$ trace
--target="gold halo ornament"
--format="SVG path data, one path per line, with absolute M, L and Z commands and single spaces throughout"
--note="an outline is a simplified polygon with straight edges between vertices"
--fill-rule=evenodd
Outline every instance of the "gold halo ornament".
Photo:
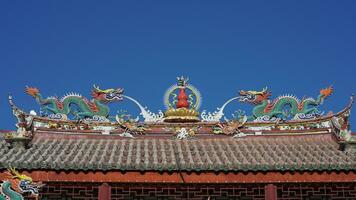
M 167 109 L 165 113 L 164 122 L 196 122 L 200 121 L 198 109 L 200 108 L 201 102 L 201 95 L 198 89 L 188 83 L 189 78 L 177 77 L 178 83 L 168 88 L 164 96 L 164 103 Z

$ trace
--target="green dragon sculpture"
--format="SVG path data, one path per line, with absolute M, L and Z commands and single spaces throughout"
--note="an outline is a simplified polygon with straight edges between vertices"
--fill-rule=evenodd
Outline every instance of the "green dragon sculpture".
M 32 178 L 20 173 L 13 168 L 11 168 L 7 171 L 8 175 L 7 179 L 3 181 L 3 182 L 0 186 L 0 200 L 24 200 L 23 193 L 30 193 L 30 196 L 36 198 L 34 199 L 38 199 L 38 190 L 44 185 L 40 182 L 33 183 Z
M 110 89 L 102 90 L 98 87 L 94 85 L 94 89 L 92 91 L 92 95 L 93 99 L 89 100 L 85 98 L 78 94 L 71 93 L 66 95 L 60 99 L 53 97 L 43 98 L 38 89 L 33 87 L 26 87 L 26 93 L 31 96 L 35 98 L 38 103 L 42 106 L 42 111 L 47 115 L 53 116 L 50 118 L 66 118 L 70 114 L 74 115 L 77 119 L 92 118 L 97 116 L 107 118 L 109 115 L 109 107 L 105 104 L 115 101 L 119 101 L 123 100 L 123 88 L 114 89 Z
M 307 98 L 300 100 L 294 96 L 288 95 L 281 96 L 272 101 L 268 100 L 272 93 L 266 88 L 261 91 L 247 91 L 241 90 L 239 93 L 239 101 L 255 105 L 252 112 L 254 115 L 249 117 L 249 120 L 260 121 L 271 121 L 279 119 L 283 119 L 284 120 L 290 117 L 294 119 L 309 119 L 317 117 L 321 112 L 316 108 L 322 104 L 325 99 L 332 94 L 334 88 L 330 87 L 320 90 L 320 93 L 316 100 L 312 98 Z

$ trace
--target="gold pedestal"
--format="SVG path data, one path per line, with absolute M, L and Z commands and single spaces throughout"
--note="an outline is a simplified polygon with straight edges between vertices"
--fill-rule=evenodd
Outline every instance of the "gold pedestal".
M 166 111 L 165 114 L 164 122 L 178 122 L 176 123 L 183 122 L 198 122 L 200 121 L 199 116 L 199 112 L 195 110 L 191 109 L 183 108 L 173 109 L 173 108 Z

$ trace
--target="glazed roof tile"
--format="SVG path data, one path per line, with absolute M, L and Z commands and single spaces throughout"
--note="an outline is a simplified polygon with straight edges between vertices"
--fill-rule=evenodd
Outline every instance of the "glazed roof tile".
M 333 138 L 331 134 L 323 134 L 319 135 L 289 136 L 261 137 L 249 137 L 234 139 L 229 137 L 181 140 L 166 138 L 143 138 L 131 139 L 125 138 L 115 139 L 102 137 L 98 138 L 82 138 L 46 137 L 36 136 L 28 149 L 18 148 L 12 148 L 4 139 L 0 139 L 0 168 L 4 169 L 10 166 L 20 169 L 77 170 L 119 170 L 123 171 L 132 170 L 145 171 L 149 170 L 162 171 L 174 171 L 178 170 L 189 171 L 309 171 L 356 170 L 356 155 L 348 154 L 338 149 L 339 145 Z

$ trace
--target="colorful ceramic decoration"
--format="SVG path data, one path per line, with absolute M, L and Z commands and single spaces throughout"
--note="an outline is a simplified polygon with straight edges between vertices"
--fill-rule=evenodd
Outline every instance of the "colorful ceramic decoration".
M 183 77 L 177 77 L 178 83 L 170 87 L 166 92 L 164 96 L 164 101 L 167 111 L 163 114 L 165 114 L 164 122 L 195 122 L 200 121 L 198 109 L 200 108 L 201 98 L 200 92 L 193 86 L 187 83 L 189 79 Z
M 38 198 L 39 190 L 43 185 L 41 182 L 33 182 L 31 177 L 27 176 L 24 174 L 19 173 L 16 169 L 12 168 L 9 168 L 7 174 L 8 172 L 8 178 L 1 183 L 0 188 L 0 200 L 24 200 L 23 193 L 27 193 L 31 196 L 29 197 L 33 197 L 36 199 Z
M 335 129 L 341 138 L 347 140 L 349 136 L 349 128 L 344 123 L 345 119 L 351 108 L 353 101 L 352 96 L 348 106 L 339 113 L 326 115 L 317 108 L 333 93 L 333 87 L 329 87 L 321 90 L 317 98 L 307 98 L 299 99 L 292 95 L 282 95 L 270 101 L 271 92 L 266 88 L 260 91 L 240 90 L 238 94 L 227 101 L 214 112 L 203 111 L 200 115 L 201 97 L 199 90 L 189 83 L 189 79 L 182 76 L 177 78 L 177 83 L 168 88 L 164 96 L 165 112 L 153 113 L 134 98 L 123 94 L 123 88 L 103 90 L 94 85 L 91 101 L 73 92 L 60 99 L 53 97 L 44 98 L 36 87 L 26 87 L 26 93 L 35 98 L 41 106 L 40 117 L 34 111 L 27 113 L 15 106 L 10 95 L 9 101 L 15 115 L 18 119 L 18 130 L 7 134 L 10 142 L 16 144 L 20 141 L 31 140 L 33 129 L 41 128 L 61 130 L 93 130 L 105 134 L 119 134 L 124 137 L 130 137 L 163 131 L 173 123 L 179 128 L 177 135 L 181 138 L 190 138 L 194 135 L 199 134 L 199 131 L 192 131 L 196 134 L 188 133 L 194 125 L 189 124 L 205 127 L 205 131 L 210 133 L 237 136 L 253 133 L 257 135 L 264 132 L 308 130 L 318 128 Z M 132 117 L 129 113 L 124 114 L 117 112 L 110 113 L 109 103 L 122 101 L 128 100 L 134 103 L 140 110 L 140 116 Z M 248 103 L 254 106 L 251 113 L 238 109 L 240 103 Z M 235 111 L 232 117 L 225 116 L 225 108 L 234 102 Z

